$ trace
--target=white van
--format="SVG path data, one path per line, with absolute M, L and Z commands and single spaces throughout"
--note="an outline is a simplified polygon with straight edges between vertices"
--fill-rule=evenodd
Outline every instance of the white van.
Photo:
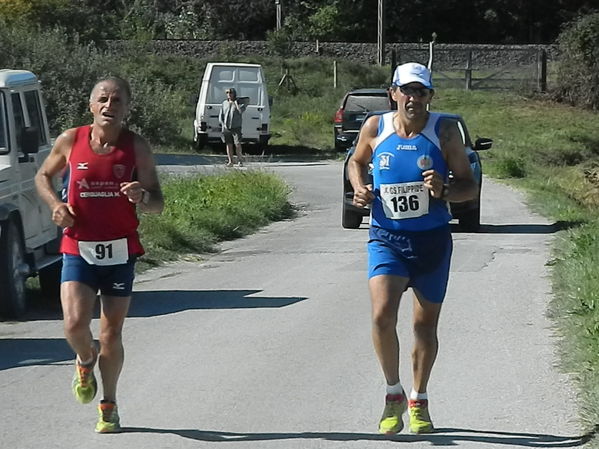
M 221 128 L 218 117 L 222 107 L 222 103 L 226 98 L 225 90 L 232 87 L 236 89 L 237 97 L 246 97 L 247 107 L 242 117 L 242 137 L 243 143 L 252 143 L 256 145 L 256 149 L 262 149 L 266 146 L 271 135 L 270 130 L 270 106 L 264 74 L 261 65 L 257 64 L 229 63 L 207 63 L 203 77 L 197 104 L 194 125 L 194 141 L 198 149 L 210 143 L 222 142 L 221 137 Z

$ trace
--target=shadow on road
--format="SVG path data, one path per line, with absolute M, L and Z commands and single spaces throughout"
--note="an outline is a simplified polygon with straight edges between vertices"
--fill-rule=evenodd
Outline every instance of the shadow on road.
M 576 227 L 582 224 L 582 222 L 575 222 L 559 221 L 552 224 L 504 224 L 500 225 L 488 224 L 481 224 L 479 230 L 475 233 L 484 234 L 551 234 L 560 231 Z M 461 229 L 459 225 L 452 223 L 451 228 L 452 232 L 460 233 L 461 232 L 468 232 Z
M 272 297 L 254 296 L 262 290 L 224 290 L 186 291 L 150 291 L 134 292 L 128 317 L 152 317 L 170 314 L 188 310 L 278 308 L 288 306 L 307 299 L 303 297 Z M 70 364 L 75 356 L 65 339 L 47 338 L 10 338 L 10 334 L 0 337 L 0 371 L 12 368 L 27 366 L 48 365 L 66 361 Z M 28 313 L 24 320 L 62 320 L 62 314 L 59 309 L 51 311 L 44 308 L 39 310 L 33 310 Z M 100 315 L 97 305 L 95 319 Z
M 261 290 L 172 290 L 167 291 L 142 291 L 134 292 L 128 317 L 150 317 L 164 315 L 189 310 L 218 309 L 278 308 L 288 306 L 307 299 L 303 297 L 271 297 L 251 296 L 258 294 Z
M 125 427 L 122 432 L 139 433 L 173 434 L 181 437 L 199 441 L 216 442 L 226 442 L 253 441 L 317 439 L 335 441 L 357 441 L 361 440 L 376 441 L 384 441 L 388 440 L 406 443 L 428 442 L 432 445 L 445 446 L 454 446 L 462 442 L 471 442 L 484 444 L 501 445 L 508 447 L 557 448 L 579 447 L 593 439 L 598 431 L 597 427 L 592 431 L 582 436 L 565 436 L 517 432 L 488 431 L 471 429 L 447 428 L 441 428 L 430 434 L 401 434 L 390 436 L 376 434 L 343 432 L 253 433 L 240 433 L 186 429 L 160 429 L 136 427 Z
M 71 365 L 75 356 L 73 352 L 64 338 L 33 338 L 29 339 L 21 338 L 2 338 L 0 341 L 0 371 L 12 368 L 28 366 L 55 365 L 59 362 L 66 362 Z

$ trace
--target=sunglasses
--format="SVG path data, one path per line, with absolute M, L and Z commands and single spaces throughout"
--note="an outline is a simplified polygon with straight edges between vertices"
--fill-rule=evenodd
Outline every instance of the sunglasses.
M 407 96 L 416 97 L 425 97 L 430 94 L 431 89 L 424 87 L 419 87 L 401 86 L 399 88 L 402 93 Z

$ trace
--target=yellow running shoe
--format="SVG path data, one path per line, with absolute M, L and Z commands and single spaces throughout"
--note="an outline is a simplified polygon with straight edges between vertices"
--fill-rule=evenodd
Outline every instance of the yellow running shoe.
M 97 356 L 95 352 L 94 363 L 87 365 L 81 365 L 77 359 L 76 362 L 76 368 L 72 383 L 72 390 L 75 397 L 81 404 L 87 404 L 93 400 L 97 392 L 97 383 L 93 372 L 95 363 Z
M 117 405 L 113 402 L 107 401 L 102 401 L 98 406 L 99 419 L 96 425 L 95 431 L 98 433 L 116 433 L 121 431 L 120 420 L 117 409 Z
M 434 431 L 434 427 L 429 414 L 428 407 L 428 400 L 409 400 L 409 404 L 410 432 L 419 434 L 422 433 L 429 433 Z
M 387 394 L 385 400 L 385 407 L 379 425 L 379 432 L 387 435 L 399 433 L 403 429 L 404 423 L 403 425 L 402 415 L 407 409 L 407 402 L 404 394 L 396 394 L 398 395 Z

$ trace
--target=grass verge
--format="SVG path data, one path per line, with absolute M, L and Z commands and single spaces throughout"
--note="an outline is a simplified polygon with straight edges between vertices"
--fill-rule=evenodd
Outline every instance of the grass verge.
M 554 241 L 553 258 L 549 263 L 552 272 L 553 296 L 548 312 L 560 338 L 560 352 L 563 371 L 571 375 L 578 384 L 581 419 L 588 431 L 589 448 L 599 448 L 598 438 L 592 438 L 599 422 L 599 207 L 599 114 L 553 103 L 546 98 L 525 96 L 516 93 L 449 90 L 439 91 L 433 109 L 460 113 L 464 116 L 471 132 L 495 139 L 492 151 L 481 153 L 485 172 L 491 176 L 513 185 L 528 193 L 531 206 L 544 215 L 564 225 Z
M 161 215 L 145 214 L 141 216 L 140 232 L 146 252 L 138 265 L 140 271 L 167 261 L 176 260 L 183 255 L 207 253 L 214 251 L 216 243 L 244 236 L 273 221 L 291 217 L 294 211 L 288 201 L 289 187 L 279 178 L 272 174 L 259 171 L 249 171 L 231 170 L 220 174 L 185 177 L 168 177 L 163 180 L 163 190 L 165 198 L 165 209 Z

